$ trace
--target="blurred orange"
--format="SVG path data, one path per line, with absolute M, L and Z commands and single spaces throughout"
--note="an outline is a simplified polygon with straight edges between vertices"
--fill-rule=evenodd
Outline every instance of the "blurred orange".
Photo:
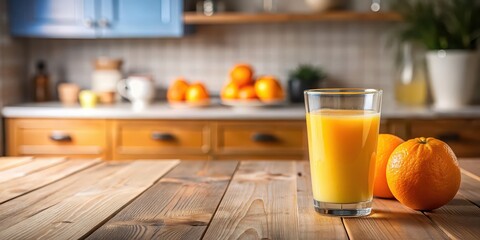
M 240 90 L 238 86 L 234 83 L 230 82 L 230 83 L 223 87 L 222 91 L 221 92 L 221 98 L 224 99 L 235 99 L 238 97 L 239 91 Z
M 238 98 L 242 100 L 246 100 L 257 99 L 257 95 L 255 89 L 253 85 L 248 85 L 243 87 L 239 90 L 238 97 Z
M 188 87 L 185 98 L 187 102 L 197 102 L 204 101 L 209 99 L 209 95 L 208 92 L 203 84 L 199 82 L 195 82 Z
M 271 76 L 264 76 L 257 79 L 257 80 L 255 84 L 255 90 L 258 97 L 262 100 L 268 101 L 269 100 L 280 100 L 284 98 L 284 93 L 281 85 L 277 79 L 275 77 Z
M 182 78 L 178 78 L 171 84 L 167 91 L 167 100 L 170 101 L 184 101 L 186 96 L 186 92 L 189 86 L 188 82 L 184 79 Z
M 234 67 L 230 72 L 231 83 L 232 82 L 238 85 L 236 86 L 242 87 L 250 84 L 253 83 L 253 69 L 250 65 L 246 64 L 238 64 L 234 66 Z

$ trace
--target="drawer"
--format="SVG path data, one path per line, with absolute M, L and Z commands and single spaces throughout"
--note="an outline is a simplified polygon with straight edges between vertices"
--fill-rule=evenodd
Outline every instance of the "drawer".
M 210 127 L 208 123 L 199 121 L 148 121 L 134 120 L 116 121 L 113 125 L 113 150 L 115 159 L 164 158 L 197 159 L 203 158 L 209 153 L 211 148 Z
M 275 155 L 302 155 L 306 152 L 307 146 L 305 127 L 305 121 L 290 121 L 286 122 L 278 121 L 250 121 L 246 122 L 219 122 L 217 128 L 216 152 L 220 154 L 254 155 L 257 154 L 270 155 L 274 158 Z
M 417 137 L 434 137 L 446 142 L 452 149 L 458 157 L 480 157 L 480 120 L 416 120 L 411 122 L 410 134 L 412 138 Z
M 24 155 L 35 156 L 56 156 L 79 157 L 89 157 L 87 158 L 98 157 L 107 158 L 107 149 L 106 122 L 102 120 L 78 120 L 64 119 L 60 120 L 40 119 L 8 119 L 8 126 L 7 130 L 9 155 L 18 156 Z

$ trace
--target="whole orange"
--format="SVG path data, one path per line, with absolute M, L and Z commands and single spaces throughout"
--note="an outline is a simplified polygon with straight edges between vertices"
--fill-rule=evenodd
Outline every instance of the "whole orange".
M 167 91 L 167 100 L 170 101 L 183 101 L 185 100 L 186 92 L 189 86 L 188 82 L 184 79 L 182 78 L 178 78 L 170 85 Z
M 271 76 L 263 76 L 258 79 L 255 83 L 255 90 L 257 95 L 260 99 L 265 101 L 274 100 L 279 100 L 284 98 L 284 93 L 282 87 L 279 82 L 275 77 Z
M 230 83 L 223 87 L 223 88 L 221 92 L 221 98 L 224 99 L 234 99 L 238 98 L 239 90 L 240 90 L 238 86 L 234 83 Z
M 456 156 L 448 145 L 442 141 L 432 138 L 426 138 L 422 137 L 409 140 L 399 145 L 392 153 L 388 161 L 386 173 L 388 185 L 396 199 L 406 206 L 416 210 L 432 210 L 441 207 L 450 201 L 456 194 L 459 188 L 461 180 L 461 175 Z
M 204 101 L 209 99 L 209 95 L 208 92 L 203 84 L 199 82 L 198 82 L 191 84 L 187 89 L 185 98 L 187 102 L 199 102 Z
M 379 134 L 378 139 L 377 149 L 376 156 L 376 164 L 375 171 L 374 186 L 373 195 L 377 197 L 386 198 L 395 198 L 389 189 L 386 177 L 386 169 L 389 158 L 397 146 L 404 142 L 404 140 L 394 135 L 388 134 Z
M 257 99 L 257 97 L 254 86 L 250 85 L 248 85 L 243 87 L 239 90 L 238 97 L 239 99 L 244 100 L 248 100 Z
M 236 64 L 230 72 L 230 78 L 233 83 L 240 87 L 253 83 L 253 76 L 254 72 L 252 67 L 250 65 L 246 64 Z

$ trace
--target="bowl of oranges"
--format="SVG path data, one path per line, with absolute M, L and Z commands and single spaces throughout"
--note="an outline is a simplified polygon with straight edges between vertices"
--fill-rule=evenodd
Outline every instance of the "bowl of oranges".
M 167 99 L 171 107 L 176 108 L 184 108 L 201 107 L 205 107 L 210 105 L 210 97 L 208 92 L 204 84 L 200 82 L 195 82 L 189 83 L 186 79 L 182 78 L 178 78 L 172 82 L 167 91 Z
M 255 107 L 274 106 L 283 104 L 285 101 L 285 94 L 282 86 L 276 77 L 267 75 L 258 77 L 255 81 L 254 76 L 254 70 L 249 64 L 236 64 L 231 70 L 229 74 L 229 79 L 223 87 L 220 95 L 222 104 L 234 107 Z

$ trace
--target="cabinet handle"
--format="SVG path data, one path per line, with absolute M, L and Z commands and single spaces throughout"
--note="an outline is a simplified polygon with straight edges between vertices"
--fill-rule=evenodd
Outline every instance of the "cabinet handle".
M 95 21 L 93 19 L 89 18 L 88 18 L 84 20 L 84 23 L 85 27 L 90 28 L 94 28 L 95 26 Z
M 153 140 L 162 141 L 171 141 L 175 140 L 175 136 L 169 133 L 165 133 L 153 132 L 151 136 L 151 137 Z
M 251 138 L 253 142 L 274 142 L 278 140 L 276 136 L 271 134 L 265 133 L 254 133 Z
M 109 23 L 108 19 L 104 18 L 100 19 L 98 22 L 98 26 L 102 28 L 106 28 L 109 27 Z
M 456 133 L 443 133 L 438 135 L 437 134 L 436 138 L 445 142 L 452 142 L 459 141 L 461 138 L 460 134 Z
M 52 140 L 58 142 L 71 142 L 72 140 L 72 138 L 69 134 L 60 132 L 52 132 L 49 137 Z

